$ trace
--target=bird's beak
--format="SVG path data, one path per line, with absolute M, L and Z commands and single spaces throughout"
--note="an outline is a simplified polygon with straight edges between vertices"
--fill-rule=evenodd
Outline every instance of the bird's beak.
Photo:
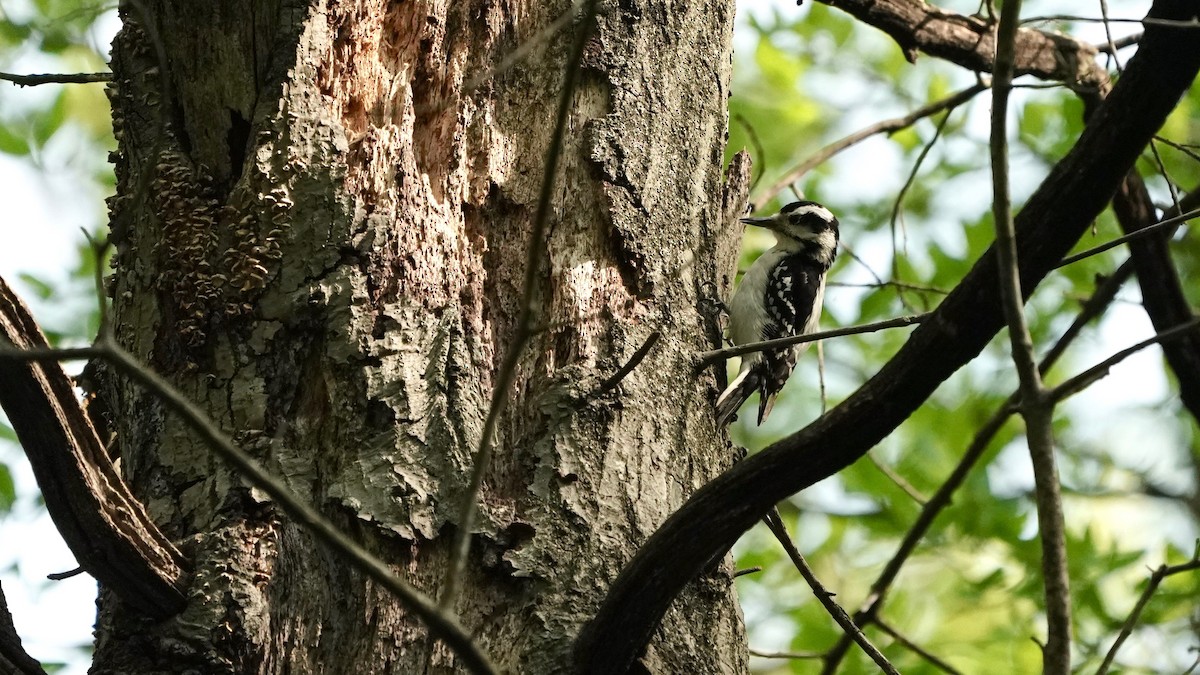
M 743 223 L 768 228 L 772 228 L 775 223 L 775 219 L 771 217 L 744 217 L 739 220 Z

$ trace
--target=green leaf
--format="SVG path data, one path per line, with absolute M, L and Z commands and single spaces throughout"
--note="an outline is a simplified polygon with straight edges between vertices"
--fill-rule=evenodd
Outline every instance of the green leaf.
M 66 117 L 67 103 L 67 97 L 65 92 L 60 92 L 49 109 L 33 117 L 32 131 L 34 139 L 39 146 L 46 144 L 49 140 L 61 127 Z
M 24 134 L 15 133 L 13 129 L 7 124 L 0 123 L 0 152 L 11 155 L 24 156 L 28 156 L 31 150 L 31 146 L 27 138 Z
M 7 464 L 0 463 L 0 512 L 6 513 L 10 510 L 16 498 L 15 487 L 11 472 Z

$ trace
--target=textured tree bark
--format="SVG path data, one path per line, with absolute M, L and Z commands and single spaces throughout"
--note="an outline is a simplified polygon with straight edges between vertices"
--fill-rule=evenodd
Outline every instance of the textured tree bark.
M 547 40 L 544 50 L 471 91 L 466 86 L 570 8 L 566 2 L 178 2 L 146 0 L 122 9 L 125 25 L 114 45 L 112 97 L 118 186 L 110 207 L 117 268 L 111 283 L 117 339 L 194 399 L 243 446 L 419 588 L 436 595 L 498 366 L 513 332 L 528 241 L 570 35 L 584 18 Z M 730 1 L 654 2 L 605 6 L 595 19 L 558 176 L 535 307 L 539 329 L 522 358 L 481 498 L 481 515 L 456 612 L 501 668 L 526 674 L 563 671 L 572 640 L 634 549 L 695 490 L 735 459 L 710 415 L 714 383 L 691 374 L 691 354 L 709 347 L 716 328 L 703 300 L 729 288 L 748 168 L 740 161 L 722 183 L 733 9 Z M 194 567 L 184 613 L 156 623 L 102 592 L 95 672 L 379 673 L 455 671 L 453 655 L 429 642 L 411 614 L 274 510 L 148 395 L 112 376 L 107 387 L 125 476 Z M 649 673 L 745 672 L 748 655 L 727 561 L 682 594 L 642 661 Z M 587 397 L 656 330 L 664 336 L 648 357 L 611 392 Z

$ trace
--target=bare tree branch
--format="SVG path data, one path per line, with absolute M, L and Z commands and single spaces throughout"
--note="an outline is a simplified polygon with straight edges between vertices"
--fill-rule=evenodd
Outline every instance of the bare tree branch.
M 119 476 L 89 419 L 76 398 L 72 384 L 58 364 L 3 357 L 26 350 L 49 352 L 43 335 L 24 304 L 4 280 L 0 279 L 0 392 L 0 405 L 4 408 L 30 462 L 52 519 L 80 565 L 127 603 L 155 618 L 167 618 L 183 609 L 187 561 L 156 525 Z
M 987 89 L 988 84 L 979 83 L 938 101 L 923 106 L 905 116 L 884 120 L 854 132 L 823 147 L 796 166 L 789 170 L 778 180 L 760 193 L 751 198 L 751 204 L 761 204 L 767 202 L 810 171 L 839 153 L 875 135 L 885 133 L 889 134 L 906 128 L 925 118 L 943 111 L 952 110 Z
M 489 659 L 452 614 L 443 612 L 430 598 L 393 573 L 385 563 L 344 534 L 342 530 L 273 476 L 248 454 L 241 449 L 196 406 L 166 381 L 151 371 L 118 345 L 112 343 L 102 345 L 102 357 L 117 370 L 152 393 L 177 414 L 224 460 L 251 484 L 267 493 L 280 508 L 298 524 L 310 532 L 321 542 L 345 556 L 354 567 L 394 595 L 427 624 L 431 634 L 442 640 L 458 657 L 464 667 L 474 673 L 492 675 L 498 672 Z
M 903 205 L 905 198 L 915 183 L 921 167 L 931 151 L 941 137 L 950 118 L 951 108 L 936 124 L 933 136 L 923 145 L 914 162 L 903 184 L 895 197 L 889 220 L 892 250 L 891 265 L 891 273 L 893 278 L 900 276 L 899 263 L 902 253 L 907 256 L 907 231 L 903 216 Z M 903 245 L 897 250 L 897 230 L 902 231 L 903 239 Z M 901 292 L 901 301 L 907 309 L 909 307 Z
M 1012 358 L 1020 380 L 1020 411 L 1026 423 L 1026 437 L 1033 466 L 1048 636 L 1043 651 L 1043 673 L 1050 675 L 1070 675 L 1071 603 L 1066 552 L 1066 539 L 1061 490 L 1054 452 L 1052 425 L 1055 403 L 1044 391 L 1024 310 L 1018 254 L 1012 215 L 1008 168 L 1008 103 L 1015 66 L 1015 44 L 1021 4 L 1020 0 L 1004 0 L 997 29 L 990 138 L 994 214 L 1000 294 L 1009 334 Z
M 1078 15 L 1047 15 L 1031 17 L 1023 20 L 1022 23 L 1054 22 L 1069 22 L 1114 23 L 1122 23 L 1160 26 L 1167 27 L 1191 29 L 1200 29 L 1200 22 L 1185 20 L 1181 21 L 1150 18 L 1125 18 L 1093 17 Z
M 940 513 L 950 505 L 953 493 L 963 484 L 970 472 L 988 449 L 992 441 L 1008 419 L 1016 412 L 1018 393 L 1014 392 L 977 431 L 958 464 L 939 488 L 929 499 L 876 580 L 872 584 L 866 599 L 854 616 L 857 624 L 864 626 L 875 619 L 903 565 L 913 553 Z M 1129 260 L 1113 273 L 1103 279 L 1074 320 L 1039 364 L 1040 372 L 1046 374 L 1088 323 L 1099 316 L 1114 300 L 1119 289 L 1132 276 L 1133 266 Z M 828 661 L 836 665 L 849 649 L 850 641 L 843 636 L 831 649 Z
M 1047 394 L 1054 402 L 1059 402 L 1082 391 L 1109 374 L 1111 368 L 1132 355 L 1152 345 L 1185 337 L 1200 326 L 1200 319 L 1193 319 L 1189 322 L 1174 327 L 1117 352 L 1109 357 L 1060 384 Z
M 834 620 L 845 632 L 876 664 L 883 672 L 892 675 L 899 675 L 898 671 L 868 639 L 841 606 L 833 599 L 833 595 L 821 583 L 793 543 L 777 509 L 773 508 L 763 519 L 769 529 L 783 547 L 790 560 L 813 591 L 814 595 Z
M 0 72 L 0 81 L 7 81 L 22 87 L 59 83 L 64 84 L 99 83 L 112 81 L 112 74 L 107 72 L 67 74 L 17 74 Z
M 1195 558 L 1188 562 L 1172 566 L 1162 565 L 1153 572 L 1143 592 L 1123 625 L 1121 630 L 1097 671 L 1097 675 L 1106 675 L 1112 665 L 1118 651 L 1125 641 L 1132 633 L 1142 612 L 1163 580 L 1170 576 L 1186 572 L 1200 570 L 1200 559 Z
M 770 652 L 758 650 L 751 648 L 748 651 L 751 656 L 770 659 L 795 659 L 799 660 L 816 659 L 822 658 L 823 654 L 820 652 Z
M 867 456 L 874 466 L 886 477 L 919 505 L 923 505 L 928 502 L 928 497 L 923 494 L 918 490 L 891 467 L 878 457 L 875 452 L 868 452 Z
M 1114 197 L 1113 204 L 1118 222 L 1128 237 L 1135 237 L 1136 241 L 1130 244 L 1130 253 L 1135 266 L 1141 291 L 1143 306 L 1156 331 L 1160 333 L 1191 321 L 1194 315 L 1169 251 L 1169 226 L 1200 215 L 1200 209 L 1194 209 L 1181 216 L 1164 219 L 1156 223 L 1155 210 L 1144 182 L 1132 170 Z M 1193 417 L 1200 421 L 1200 337 L 1192 334 L 1185 339 L 1164 344 L 1164 355 L 1177 379 L 1182 401 Z M 1180 201 L 1181 208 L 1188 208 L 1200 201 L 1200 191 L 1194 190 Z
M 916 654 L 944 672 L 953 675 L 961 675 L 959 671 L 935 655 L 910 640 L 887 623 L 876 617 L 875 623 L 881 630 L 894 639 L 898 643 Z
M 898 44 L 910 62 L 915 62 L 918 52 L 941 58 L 976 72 L 992 72 L 995 49 L 994 26 L 981 18 L 956 14 L 918 0 L 820 0 L 826 4 L 845 11 L 861 21 L 885 32 Z M 1019 29 L 1016 35 L 1014 66 L 1014 76 L 1029 74 L 1041 79 L 1062 82 L 1071 87 L 1092 90 L 1108 88 L 1108 75 L 1095 61 L 1096 48 L 1065 35 L 1029 29 Z
M 57 350 L 45 348 L 20 349 L 0 344 L 0 366 L 7 361 L 45 361 L 78 358 L 102 358 L 118 371 L 156 396 L 196 432 L 216 454 L 236 469 L 246 481 L 268 494 L 280 509 L 331 549 L 346 556 L 351 565 L 397 597 L 429 626 L 430 634 L 443 641 L 458 657 L 465 668 L 477 674 L 495 675 L 498 671 L 453 615 L 443 612 L 434 601 L 391 572 L 387 565 L 345 534 L 334 524 L 268 472 L 255 460 L 240 448 L 197 407 L 166 381 L 151 371 L 115 343 L 107 342 L 85 349 Z
M 903 316 L 872 323 L 829 330 L 751 343 L 697 353 L 698 367 L 702 368 L 716 361 L 770 349 L 823 340 L 836 337 L 873 332 L 886 329 L 909 326 L 920 323 L 929 318 L 930 314 Z
M 645 341 L 623 365 L 609 377 L 602 382 L 589 394 L 589 398 L 601 395 L 615 387 L 639 365 L 662 337 L 660 331 L 653 331 Z
M 936 311 L 915 330 L 904 347 L 862 388 L 807 427 L 740 462 L 693 494 L 680 510 L 668 518 L 618 576 L 592 622 L 585 626 L 576 643 L 576 667 L 585 672 L 623 672 L 645 645 L 664 612 L 682 587 L 782 498 L 815 483 L 854 462 L 911 414 L 940 383 L 977 355 L 1003 325 L 995 280 L 998 274 L 996 256 L 990 249 Z M 1181 30 L 1150 25 L 1141 46 L 1110 96 L 1098 107 L 1072 150 L 1054 167 L 1015 219 L 1023 292 L 1029 293 L 1090 226 L 1139 154 L 1195 78 L 1200 65 L 1200 41 L 1181 38 Z M 1184 0 L 1156 0 L 1152 16 L 1187 19 L 1196 15 L 1195 3 Z
M 1116 51 L 1122 49 L 1138 44 L 1142 37 L 1142 33 L 1138 33 L 1120 38 L 1114 39 L 1105 44 L 1099 45 L 1093 45 L 1097 52 L 1115 55 Z
M 1183 214 L 1166 219 L 1153 224 L 1144 226 L 1139 229 L 1133 227 L 1127 234 L 1097 246 L 1064 258 L 1055 268 L 1060 268 L 1106 251 L 1121 245 L 1150 237 L 1164 230 L 1200 217 L 1200 209 L 1195 209 Z M 1151 214 L 1154 209 L 1151 205 Z

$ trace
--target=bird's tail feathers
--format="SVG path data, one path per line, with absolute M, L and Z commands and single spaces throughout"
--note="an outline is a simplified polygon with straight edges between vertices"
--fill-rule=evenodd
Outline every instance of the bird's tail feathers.
M 723 427 L 732 421 L 738 410 L 758 389 L 762 388 L 762 372 L 753 365 L 748 368 L 743 368 L 716 400 L 716 424 Z M 762 419 L 766 416 L 761 407 L 758 413 L 758 423 L 762 424 Z M 774 396 L 770 396 L 770 400 L 767 405 L 767 412 L 770 412 L 770 406 L 774 401 Z
M 747 368 L 742 370 L 717 399 L 715 406 L 718 426 L 723 427 L 729 423 L 740 408 L 759 387 L 759 377 L 754 368 Z
M 771 412 L 778 394 L 795 364 L 796 358 L 796 350 L 781 350 L 754 361 L 743 367 L 737 376 L 719 397 L 715 405 L 718 424 L 724 427 L 732 420 L 736 413 L 756 390 L 760 395 L 757 424 L 761 425 Z

